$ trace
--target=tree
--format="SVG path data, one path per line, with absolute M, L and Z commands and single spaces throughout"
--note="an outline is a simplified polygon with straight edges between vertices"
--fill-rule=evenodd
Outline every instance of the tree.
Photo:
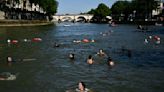
M 158 4 L 158 1 L 156 0 L 132 0 L 132 3 L 134 7 L 139 18 L 145 18 L 146 15 L 146 18 L 151 18 L 152 16 L 152 10 L 157 8 Z
M 109 7 L 102 3 L 100 4 L 99 4 L 95 11 L 95 12 L 94 16 L 98 17 L 102 19 L 106 18 L 106 16 L 108 16 L 111 12 L 109 8 Z
M 40 8 L 41 6 L 43 9 L 47 14 L 48 15 L 52 15 L 56 13 L 57 12 L 58 2 L 55 0 L 29 0 L 32 6 L 32 3 L 36 4 L 34 5 L 38 4 Z
M 40 0 L 39 5 L 43 8 L 44 12 L 45 10 L 47 14 L 50 15 L 54 15 L 57 11 L 58 2 L 55 0 Z
M 89 14 L 95 14 L 95 9 L 91 9 L 88 13 Z
M 118 1 L 113 4 L 111 9 L 113 17 L 114 18 L 119 19 L 121 16 L 125 18 L 124 19 L 124 20 L 128 20 L 126 19 L 128 18 L 131 13 L 132 15 L 133 9 L 131 2 L 127 1 Z M 124 16 L 123 16 L 123 15 L 124 15 Z
M 94 22 L 103 22 L 107 21 L 106 16 L 110 15 L 111 13 L 110 9 L 109 8 L 109 7 L 102 3 L 101 4 L 100 3 L 96 9 L 91 9 L 88 13 L 88 14 L 92 14 L 95 16 L 93 18 Z
M 43 8 L 43 9 L 49 17 L 50 19 L 52 16 L 53 15 L 57 12 L 58 2 L 55 0 L 29 0 L 31 4 L 31 8 L 32 7 L 32 3 L 36 4 L 34 5 L 38 4 L 39 6 L 39 7 Z

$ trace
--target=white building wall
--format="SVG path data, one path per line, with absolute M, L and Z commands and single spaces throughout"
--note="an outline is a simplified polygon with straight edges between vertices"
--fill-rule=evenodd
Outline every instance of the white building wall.
M 4 15 L 5 17 L 5 13 L 2 11 L 0 11 L 0 19 L 5 19 Z

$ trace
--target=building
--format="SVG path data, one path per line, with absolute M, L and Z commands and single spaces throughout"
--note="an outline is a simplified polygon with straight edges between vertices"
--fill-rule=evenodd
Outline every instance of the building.
M 164 8 L 164 0 L 156 0 L 158 1 L 158 5 L 157 9 L 152 11 L 152 14 L 153 16 L 158 15 L 161 13 Z
M 46 12 L 43 10 L 44 9 L 37 4 L 31 3 L 30 2 L 29 0 L 17 0 L 19 1 L 13 0 L 1 0 L 0 3 L 0 19 L 13 19 L 18 20 L 16 19 L 23 20 L 36 20 L 47 19 Z

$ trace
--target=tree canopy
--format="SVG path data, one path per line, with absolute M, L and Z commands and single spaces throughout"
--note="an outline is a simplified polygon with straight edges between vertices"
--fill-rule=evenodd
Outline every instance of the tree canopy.
M 39 4 L 39 6 L 43 8 L 44 12 L 45 10 L 48 15 L 52 15 L 57 12 L 58 2 L 55 0 L 28 0 L 31 2 L 29 3 Z
M 91 9 L 88 13 L 89 14 L 95 14 L 95 9 Z
M 113 17 L 116 18 L 118 18 L 120 16 L 124 16 L 126 20 L 127 20 L 127 19 L 130 13 L 131 14 L 133 11 L 132 3 L 128 1 L 119 1 L 115 2 L 112 6 L 111 11 L 112 11 L 112 15 L 117 15 Z
M 100 4 L 99 4 L 95 11 L 94 15 L 102 18 L 106 18 L 106 16 L 108 16 L 111 12 L 109 8 L 109 7 L 102 3 Z
M 99 21 L 100 22 L 105 20 L 107 18 L 105 17 L 111 14 L 110 8 L 109 10 L 109 7 L 102 3 L 101 4 L 100 3 L 96 9 L 91 9 L 88 13 L 88 14 L 92 14 L 95 16 L 93 17 L 95 21 Z
M 112 14 L 123 14 L 132 12 L 131 2 L 127 1 L 119 1 L 115 2 L 112 6 L 111 11 L 112 9 Z
M 126 18 L 124 19 L 126 19 L 131 15 L 129 14 L 134 14 L 135 12 L 136 18 L 143 18 L 143 19 L 147 18 L 151 18 L 152 14 L 152 10 L 157 9 L 158 1 L 156 0 L 136 0 L 128 1 L 124 0 L 126 1 L 116 1 L 112 6 L 111 10 L 113 15 L 121 16 L 122 13 Z
M 132 0 L 132 2 L 133 6 L 136 11 L 137 14 L 142 16 L 139 17 L 145 16 L 148 17 L 151 17 L 152 11 L 153 9 L 157 9 L 158 3 L 158 1 L 156 0 Z

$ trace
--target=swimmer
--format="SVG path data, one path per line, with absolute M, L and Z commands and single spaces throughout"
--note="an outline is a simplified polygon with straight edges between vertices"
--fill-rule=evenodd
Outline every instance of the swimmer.
M 12 42 L 11 41 L 9 38 L 7 41 L 8 44 Z
M 98 53 L 97 51 L 97 55 L 101 56 L 105 56 L 106 55 L 105 52 L 104 53 L 102 49 L 100 49 Z
M 6 78 L 6 76 L 0 75 L 0 80 L 5 80 Z
M 31 42 L 31 40 L 27 39 L 23 39 L 24 42 Z
M 140 25 L 138 25 L 138 29 L 142 29 L 141 30 L 144 28 Z
M 93 39 L 90 41 L 94 43 L 96 41 Z
M 59 44 L 55 43 L 54 46 L 55 47 L 59 47 Z
M 85 82 L 79 82 L 78 84 L 78 88 L 75 90 L 78 92 L 88 92 L 90 90 L 88 89 L 87 89 L 84 83 Z
M 104 36 L 106 36 L 105 32 L 103 35 Z
M 157 42 L 156 40 L 156 44 L 160 44 L 161 43 L 159 39 Z
M 152 36 L 149 36 L 149 39 L 152 39 Z
M 111 58 L 112 57 L 108 57 L 108 58 L 107 62 L 109 66 L 114 66 L 115 64 Z
M 7 57 L 7 61 L 8 63 L 12 63 L 13 62 L 12 57 Z
M 125 46 L 122 46 L 121 49 L 121 50 L 123 54 L 126 50 Z
M 25 39 L 22 41 L 26 42 L 29 40 Z
M 131 50 L 127 50 L 127 55 L 130 59 L 132 56 Z
M 89 55 L 87 61 L 87 63 L 91 65 L 91 64 L 95 63 L 94 62 L 92 58 L 92 55 Z
M 69 57 L 72 61 L 74 59 L 74 55 L 75 54 L 71 53 L 70 52 Z
M 147 43 L 148 43 L 148 40 L 146 38 L 144 42 Z
M 75 40 L 72 42 L 76 43 L 80 43 L 82 41 L 80 40 Z

